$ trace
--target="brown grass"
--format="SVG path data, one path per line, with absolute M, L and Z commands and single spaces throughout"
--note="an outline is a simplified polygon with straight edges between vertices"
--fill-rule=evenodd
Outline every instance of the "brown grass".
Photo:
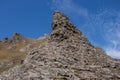
M 20 44 L 1 44 L 0 42 L 0 62 L 6 60 L 10 61 L 11 62 L 13 63 L 7 66 L 4 66 L 0 67 L 0 73 L 2 73 L 4 71 L 8 70 L 8 69 L 13 67 L 17 65 L 20 65 L 22 60 L 24 60 L 26 56 L 26 53 L 24 52 L 20 52 L 19 50 L 24 47 L 28 45 L 30 43 L 32 43 L 36 41 L 37 40 L 33 39 L 25 38 L 24 41 L 25 39 L 26 43 Z M 40 42 L 38 41 L 39 42 L 35 43 L 31 46 L 32 48 L 40 46 L 41 40 Z M 12 47 L 16 46 L 15 47 L 14 49 L 6 49 L 10 46 L 10 47 L 14 46 Z

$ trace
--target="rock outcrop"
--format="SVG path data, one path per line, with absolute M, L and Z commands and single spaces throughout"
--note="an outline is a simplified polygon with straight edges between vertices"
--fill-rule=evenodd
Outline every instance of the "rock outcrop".
M 82 32 L 77 29 L 69 20 L 65 15 L 57 11 L 57 12 L 54 13 L 53 18 L 52 26 L 52 30 L 51 34 L 44 38 L 43 42 L 40 45 L 40 46 L 29 51 L 28 55 L 27 56 L 21 65 L 10 69 L 9 70 L 4 72 L 0 75 L 0 79 L 3 80 L 120 80 L 120 60 L 117 60 L 113 59 L 105 54 L 102 50 L 101 48 L 94 47 L 82 33 Z
M 16 44 L 25 43 L 25 39 L 21 34 L 17 33 L 13 33 L 13 36 L 10 38 L 8 38 L 6 37 L 2 39 L 4 40 L 0 41 L 4 44 Z
M 21 63 L 21 59 L 22 60 L 25 58 L 26 54 L 25 52 L 28 50 L 26 49 L 23 50 L 24 47 L 28 46 L 28 48 L 31 48 L 27 45 L 29 45 L 29 44 L 34 42 L 34 39 L 26 38 L 21 35 L 22 34 L 15 33 L 11 36 L 13 37 L 7 38 L 7 37 L 2 39 L 0 42 L 0 73 L 2 73 L 4 71 L 8 70 L 8 69 L 20 64 Z

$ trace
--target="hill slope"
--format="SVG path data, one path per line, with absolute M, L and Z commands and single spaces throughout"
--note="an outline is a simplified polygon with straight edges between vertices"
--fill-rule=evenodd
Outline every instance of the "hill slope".
M 3 80 L 120 80 L 120 60 L 117 60 L 113 59 L 105 54 L 102 50 L 102 49 L 92 46 L 92 45 L 88 40 L 69 20 L 65 15 L 59 12 L 55 12 L 53 16 L 52 29 L 52 30 L 51 34 L 42 38 L 42 43 L 40 43 L 39 47 L 34 48 L 29 50 L 29 52 L 24 61 L 21 65 L 15 67 L 10 69 L 9 70 L 4 72 L 0 75 L 0 79 Z M 39 42 L 36 43 L 39 44 Z
M 34 39 L 26 38 L 22 36 L 22 35 L 18 33 L 14 33 L 11 38 L 7 38 L 7 37 L 2 39 L 0 42 L 0 73 L 8 69 L 17 65 L 21 63 L 21 59 L 22 60 L 25 58 L 26 54 L 26 50 L 23 50 L 23 48 L 29 45 L 29 44 L 34 42 L 36 40 Z

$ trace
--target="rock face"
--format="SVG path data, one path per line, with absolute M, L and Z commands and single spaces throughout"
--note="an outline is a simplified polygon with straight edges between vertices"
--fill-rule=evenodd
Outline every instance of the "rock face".
M 94 47 L 87 39 L 69 20 L 65 15 L 57 11 L 57 12 L 54 13 L 53 18 L 52 26 L 52 30 L 51 34 L 47 37 L 45 37 L 43 42 L 40 45 L 40 46 L 29 51 L 29 52 L 26 58 L 23 63 L 19 66 L 14 67 L 9 70 L 4 72 L 0 75 L 0 79 L 3 80 L 120 80 L 120 60 L 117 60 L 113 59 L 105 54 L 102 50 L 101 48 Z

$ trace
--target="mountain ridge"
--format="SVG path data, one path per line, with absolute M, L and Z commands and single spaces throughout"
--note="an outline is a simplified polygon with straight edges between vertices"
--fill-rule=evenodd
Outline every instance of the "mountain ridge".
M 119 80 L 120 78 L 120 60 L 116 60 L 105 54 L 101 48 L 96 47 L 92 45 L 89 41 L 82 33 L 82 32 L 75 27 L 64 14 L 58 11 L 57 11 L 53 13 L 52 30 L 51 34 L 47 35 L 40 39 L 36 42 L 32 42 L 35 44 L 35 47 L 29 48 L 31 47 L 28 47 L 28 51 L 26 57 L 19 66 L 17 66 L 1 73 L 0 78 L 0 79 L 5 80 Z M 33 45 L 32 43 L 31 46 Z M 36 45 L 37 43 L 37 47 Z

